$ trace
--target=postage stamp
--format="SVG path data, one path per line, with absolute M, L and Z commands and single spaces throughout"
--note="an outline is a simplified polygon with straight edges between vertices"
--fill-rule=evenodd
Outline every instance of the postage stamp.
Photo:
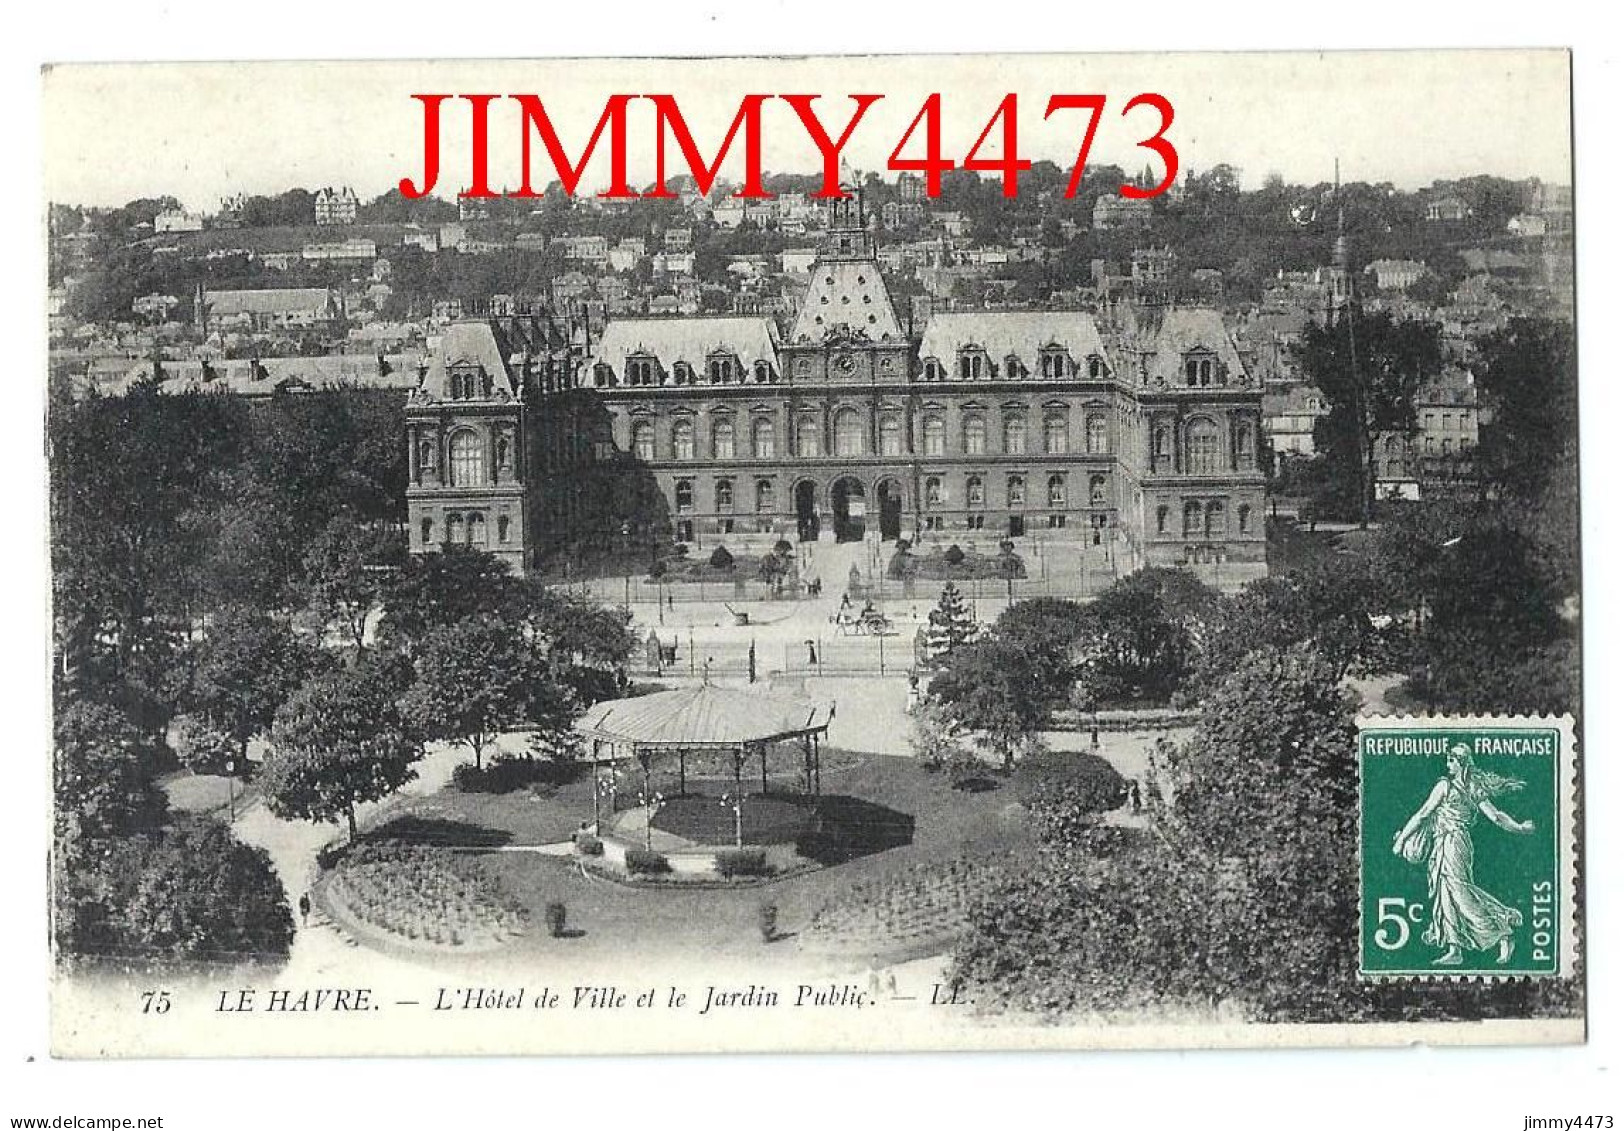
M 1557 976 L 1570 970 L 1576 924 L 1573 879 L 1573 722 L 1571 717 L 1360 717 L 1358 743 L 1360 783 L 1360 974 L 1362 978 L 1511 977 Z

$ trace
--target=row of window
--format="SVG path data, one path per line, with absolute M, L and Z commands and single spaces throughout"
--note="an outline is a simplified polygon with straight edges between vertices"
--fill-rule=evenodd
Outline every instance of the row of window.
M 600 362 L 594 369 L 594 385 L 608 388 L 619 383 L 637 387 L 700 385 L 702 376 L 710 385 L 741 383 L 776 384 L 781 377 L 776 367 L 764 359 L 747 366 L 735 355 L 716 353 L 707 358 L 702 370 L 685 361 L 674 362 L 668 370 L 653 355 L 634 355 L 626 359 L 623 378 L 618 380 L 613 366 Z M 1017 355 L 1010 355 L 1000 364 L 979 349 L 960 350 L 953 371 L 960 380 L 1024 379 L 1032 374 L 1029 368 Z M 1043 350 L 1039 356 L 1039 376 L 1053 380 L 1076 377 L 1085 371 L 1090 379 L 1102 379 L 1108 374 L 1103 358 L 1092 354 L 1081 367 L 1063 350 Z M 938 358 L 926 358 L 920 370 L 925 381 L 945 381 L 950 371 Z
M 1181 470 L 1188 475 L 1218 474 L 1225 471 L 1222 430 L 1218 422 L 1209 417 L 1192 418 L 1184 426 Z M 1256 438 L 1251 421 L 1239 421 L 1233 426 L 1234 468 L 1241 470 L 1253 470 L 1256 460 Z M 1173 426 L 1163 422 L 1155 425 L 1152 431 L 1152 470 L 1163 473 L 1173 471 Z
M 1031 375 L 1029 368 L 1017 355 L 1007 355 L 1001 365 L 977 346 L 959 349 L 953 371 L 959 380 L 1021 379 Z M 1078 376 L 1085 368 L 1089 379 L 1102 379 L 1106 374 L 1104 359 L 1097 355 L 1090 355 L 1081 368 L 1064 349 L 1046 348 L 1039 353 L 1039 374 L 1045 379 L 1061 379 Z M 932 357 L 924 359 L 922 366 L 922 378 L 927 381 L 945 381 L 949 371 L 940 359 Z
M 471 428 L 462 428 L 451 433 L 447 445 L 448 454 L 447 483 L 452 486 L 474 486 L 490 483 L 487 468 L 487 447 L 483 434 Z M 496 436 L 491 446 L 491 452 L 496 468 L 502 472 L 510 471 L 512 466 L 512 447 L 510 439 L 504 432 Z M 425 437 L 418 442 L 418 463 L 421 474 L 431 475 L 437 470 L 437 449 L 433 438 Z
M 939 509 L 948 506 L 950 498 L 941 476 L 927 476 L 922 483 L 924 508 Z M 770 479 L 759 479 L 754 484 L 754 511 L 759 514 L 773 513 L 778 510 L 776 486 Z M 730 514 L 735 512 L 735 483 L 723 478 L 714 484 L 714 514 Z M 1016 474 L 1008 476 L 1005 483 L 1005 503 L 1010 508 L 1023 508 L 1027 501 L 1026 476 Z M 977 474 L 966 477 L 964 503 L 967 508 L 978 509 L 987 506 L 985 479 Z M 1048 478 L 1046 488 L 1047 505 L 1052 508 L 1063 508 L 1069 504 L 1066 476 L 1055 474 Z M 694 482 L 680 479 L 675 485 L 675 508 L 678 514 L 691 514 L 694 509 Z M 1089 506 L 1103 506 L 1108 504 L 1108 483 L 1105 475 L 1091 475 L 1089 479 Z
M 1217 538 L 1227 537 L 1227 507 L 1223 500 L 1192 500 L 1183 502 L 1181 536 L 1188 537 Z M 1235 508 L 1236 531 L 1240 536 L 1253 533 L 1253 512 L 1250 504 L 1242 504 Z M 1156 509 L 1156 530 L 1158 534 L 1172 533 L 1172 507 L 1163 504 Z
M 869 440 L 867 423 L 856 409 L 845 409 L 836 414 L 834 425 L 834 455 L 854 458 L 868 454 Z M 816 417 L 801 417 L 794 423 L 795 456 L 822 456 L 823 427 Z M 750 456 L 758 460 L 777 457 L 777 434 L 774 420 L 759 416 L 750 426 Z M 1063 455 L 1070 451 L 1069 424 L 1064 416 L 1050 413 L 1043 420 L 1043 454 Z M 904 429 L 901 416 L 884 416 L 879 423 L 879 455 L 898 456 L 905 454 Z M 940 415 L 924 416 L 921 427 L 922 454 L 929 456 L 946 455 L 947 424 Z M 695 422 L 677 419 L 671 430 L 672 458 L 682 462 L 697 458 Z M 980 416 L 968 416 L 962 424 L 962 453 L 972 455 L 988 454 L 987 420 Z M 736 425 L 725 418 L 712 424 L 711 451 L 714 459 L 737 459 Z M 1023 455 L 1028 447 L 1027 420 L 1012 415 L 1003 421 L 1002 454 Z M 654 423 L 640 420 L 632 427 L 632 453 L 645 463 L 658 458 Z M 1086 452 L 1101 455 L 1109 451 L 1109 429 L 1104 415 L 1092 415 L 1086 423 Z
M 948 506 L 951 500 L 941 477 L 929 476 L 923 480 L 924 505 L 926 509 L 939 509 Z M 1017 474 L 1005 477 L 1005 503 L 1008 508 L 1021 508 L 1027 504 L 1027 488 L 1025 476 Z M 1062 508 L 1068 506 L 1068 494 L 1066 476 L 1054 474 L 1047 479 L 1046 492 L 1047 507 Z M 966 478 L 964 503 L 967 508 L 978 509 L 986 506 L 986 485 L 983 476 L 971 475 Z M 1093 506 L 1106 506 L 1108 485 L 1106 476 L 1096 474 L 1089 477 L 1088 505 Z
M 701 371 L 686 361 L 677 361 L 667 372 L 656 358 L 650 355 L 634 355 L 626 360 L 624 382 L 627 386 L 700 385 Z M 779 376 L 775 367 L 763 359 L 747 367 L 734 354 L 716 353 L 708 357 L 702 370 L 706 381 L 712 385 L 746 383 L 747 374 L 757 385 L 777 383 Z M 617 384 L 613 367 L 601 362 L 594 369 L 594 383 L 598 388 Z
M 441 543 L 463 544 L 479 548 L 489 545 L 486 518 L 481 512 L 460 513 L 455 512 L 446 514 L 442 536 L 438 537 L 433 517 L 422 517 L 420 525 L 421 544 L 426 547 Z M 496 540 L 498 544 L 509 544 L 511 531 L 509 518 L 506 514 L 496 517 Z
M 1428 430 L 1470 431 L 1470 417 L 1468 412 L 1461 412 L 1457 413 L 1428 411 L 1423 414 L 1424 427 Z

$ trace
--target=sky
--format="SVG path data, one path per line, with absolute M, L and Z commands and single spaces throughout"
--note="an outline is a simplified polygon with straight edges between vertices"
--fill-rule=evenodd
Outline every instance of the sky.
M 1386 181 L 1405 189 L 1478 173 L 1570 183 L 1569 57 L 1563 51 L 1467 51 L 839 56 L 705 59 L 579 59 L 528 61 L 98 64 L 47 67 L 43 76 L 46 198 L 57 203 L 115 206 L 142 196 L 173 195 L 188 207 L 212 212 L 223 195 L 349 184 L 366 200 L 423 171 L 423 113 L 413 93 L 533 93 L 542 98 L 571 158 L 579 156 L 610 93 L 673 93 L 703 154 L 713 156 L 745 93 L 814 93 L 824 126 L 837 136 L 853 110 L 850 93 L 882 94 L 854 132 L 845 154 L 857 170 L 881 170 L 929 93 L 942 93 L 943 154 L 960 162 L 1007 92 L 1017 94 L 1021 157 L 1072 167 L 1087 114 L 1063 111 L 1045 122 L 1042 111 L 1052 93 L 1104 93 L 1108 99 L 1089 161 L 1138 169 L 1157 160 L 1134 143 L 1155 130 L 1156 113 L 1147 106 L 1122 117 L 1127 101 L 1144 90 L 1163 94 L 1176 110 L 1169 133 L 1184 169 L 1238 165 L 1246 188 L 1277 172 L 1294 184 L 1328 181 L 1339 158 L 1343 180 Z M 764 110 L 763 163 L 768 171 L 818 171 L 817 152 L 789 106 L 775 99 Z M 516 106 L 506 99 L 491 110 L 491 186 L 517 186 L 521 124 Z M 440 196 L 467 184 L 470 147 L 466 104 L 446 104 Z M 632 110 L 628 147 L 633 185 L 653 180 L 654 118 L 648 102 Z M 600 188 L 608 181 L 607 144 L 589 165 L 582 187 Z M 537 188 L 554 177 L 541 144 L 533 156 Z M 738 180 L 743 145 L 736 142 L 722 175 Z M 685 171 L 671 145 L 667 174 Z M 906 155 L 923 152 L 917 134 Z

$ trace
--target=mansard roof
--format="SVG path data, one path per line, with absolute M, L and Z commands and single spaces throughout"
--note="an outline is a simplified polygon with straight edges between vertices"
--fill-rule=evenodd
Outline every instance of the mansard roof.
M 337 300 L 333 290 L 326 288 L 264 288 L 260 289 L 209 289 L 204 292 L 204 300 L 210 314 L 219 317 L 241 314 L 296 314 L 337 309 Z
M 962 348 L 979 347 L 998 363 L 1013 354 L 1032 372 L 1039 371 L 1041 352 L 1052 345 L 1063 348 L 1077 364 L 1083 364 L 1090 355 L 1109 357 L 1092 315 L 1079 311 L 1053 311 L 1031 312 L 1008 311 L 936 313 L 927 325 L 920 348 L 921 358 L 934 357 L 948 365 Z
M 466 320 L 453 323 L 446 330 L 437 348 L 432 352 L 427 371 L 420 387 L 425 394 L 438 399 L 452 399 L 449 370 L 466 364 L 475 366 L 490 378 L 492 391 L 505 391 L 510 397 L 517 397 L 520 393 L 502 343 L 498 341 L 496 329 L 490 322 L 483 320 Z
M 882 277 L 879 263 L 875 259 L 835 260 L 819 258 L 810 268 L 810 284 L 797 316 L 791 335 L 791 342 L 821 342 L 838 329 L 873 340 L 902 338 L 903 334 L 889 291 Z
M 1231 383 L 1241 383 L 1246 375 L 1245 367 L 1219 313 L 1211 308 L 1174 308 L 1165 311 L 1156 331 L 1139 346 L 1144 353 L 1144 377 L 1150 384 L 1182 384 L 1184 360 L 1188 354 L 1203 351 L 1213 354 L 1231 375 Z
M 621 372 L 628 357 L 645 355 L 655 357 L 667 369 L 679 362 L 685 362 L 700 371 L 710 356 L 719 353 L 735 356 L 746 368 L 761 360 L 777 365 L 776 334 L 770 319 L 758 316 L 734 317 L 654 318 L 616 319 L 607 325 L 595 353 L 593 365 L 606 364 Z

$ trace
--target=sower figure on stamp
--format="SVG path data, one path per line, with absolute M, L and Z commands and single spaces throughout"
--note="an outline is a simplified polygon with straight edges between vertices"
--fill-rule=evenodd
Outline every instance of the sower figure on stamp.
M 1427 863 L 1431 919 L 1422 936 L 1426 943 L 1447 948 L 1436 965 L 1460 965 L 1464 949 L 1485 950 L 1498 947 L 1497 962 L 1508 963 L 1513 951 L 1513 930 L 1523 924 L 1522 912 L 1501 902 L 1474 883 L 1474 854 L 1471 832 L 1479 813 L 1507 832 L 1526 834 L 1534 831 L 1533 821 L 1517 821 L 1495 806 L 1492 799 L 1523 787 L 1523 782 L 1476 768 L 1467 745 L 1457 743 L 1447 755 L 1447 775 L 1436 783 L 1427 799 L 1394 838 L 1392 851 L 1411 863 Z

